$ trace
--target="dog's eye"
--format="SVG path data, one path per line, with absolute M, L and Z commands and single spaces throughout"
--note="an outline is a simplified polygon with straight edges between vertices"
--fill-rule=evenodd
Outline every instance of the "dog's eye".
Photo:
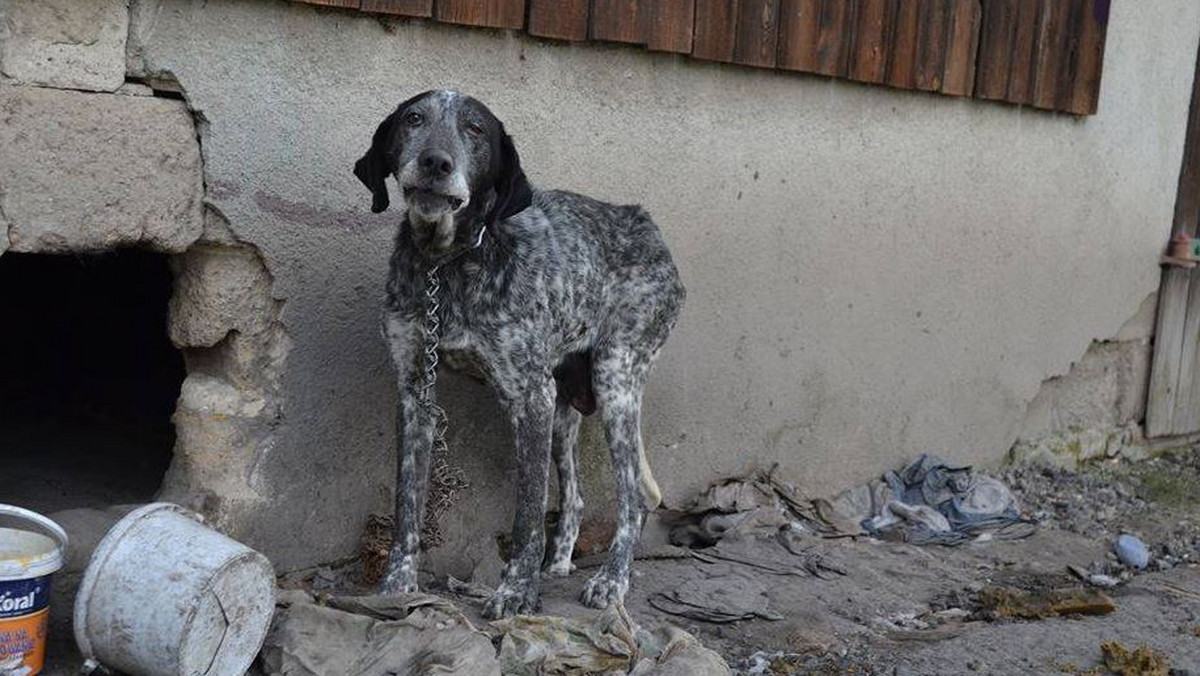
M 404 116 L 403 120 L 407 125 L 412 127 L 419 126 L 423 121 L 423 116 L 416 112 L 410 112 Z
M 469 134 L 476 137 L 480 137 L 484 134 L 484 130 L 482 126 L 478 124 L 474 123 L 468 123 L 466 128 Z

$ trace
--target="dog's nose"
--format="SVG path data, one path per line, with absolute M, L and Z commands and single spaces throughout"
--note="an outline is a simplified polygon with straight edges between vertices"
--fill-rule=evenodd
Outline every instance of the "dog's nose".
M 454 167 L 453 160 L 447 152 L 437 149 L 427 149 L 421 153 L 418 159 L 418 165 L 423 173 L 431 177 L 438 178 L 442 178 L 447 176 L 453 171 Z

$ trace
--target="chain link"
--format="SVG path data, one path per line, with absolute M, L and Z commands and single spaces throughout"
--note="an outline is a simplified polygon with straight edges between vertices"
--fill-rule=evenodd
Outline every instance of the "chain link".
M 442 515 L 450 506 L 455 493 L 470 486 L 461 468 L 452 467 L 448 461 L 449 450 L 445 437 L 448 426 L 448 420 L 445 410 L 433 400 L 432 394 L 436 385 L 439 360 L 438 350 L 440 339 L 439 296 L 440 292 L 439 265 L 434 265 L 427 271 L 425 288 L 426 310 L 423 329 L 424 337 L 425 367 L 421 387 L 418 393 L 418 402 L 431 416 L 434 427 L 434 433 L 427 503 L 422 531 L 422 542 L 427 547 L 436 547 L 444 542 L 438 523 Z
M 427 271 L 425 288 L 426 304 L 425 322 L 423 326 L 425 358 L 425 371 L 423 375 L 421 388 L 418 394 L 418 402 L 433 414 L 435 425 L 435 437 L 434 442 L 435 452 L 447 450 L 444 434 L 447 419 L 444 409 L 432 401 L 431 394 L 436 384 L 439 361 L 440 323 L 439 313 L 440 305 L 438 298 L 440 291 L 440 283 L 437 266 L 433 266 Z

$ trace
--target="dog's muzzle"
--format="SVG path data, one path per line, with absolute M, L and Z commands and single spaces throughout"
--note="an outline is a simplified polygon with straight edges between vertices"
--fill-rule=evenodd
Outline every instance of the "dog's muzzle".
M 416 209 L 420 215 L 437 218 L 446 213 L 453 215 L 466 206 L 468 199 L 454 194 L 448 194 L 434 190 L 407 186 L 404 190 L 404 198 L 410 210 Z

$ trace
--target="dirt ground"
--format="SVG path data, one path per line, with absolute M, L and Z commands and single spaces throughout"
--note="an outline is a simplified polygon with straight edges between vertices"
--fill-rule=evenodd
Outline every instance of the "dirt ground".
M 1017 493 L 1027 514 L 1041 521 L 1036 532 L 1025 539 L 974 541 L 957 547 L 923 546 L 867 539 L 803 537 L 803 557 L 789 552 L 777 538 L 749 537 L 720 543 L 716 549 L 692 551 L 666 546 L 650 532 L 626 604 L 636 621 L 650 626 L 669 622 L 695 633 L 708 646 L 722 654 L 737 674 L 1108 674 L 1100 645 L 1114 640 L 1132 651 L 1143 645 L 1168 662 L 1170 671 L 1124 673 L 1200 674 L 1200 450 L 1189 449 L 1181 453 L 1135 464 L 1113 461 L 1078 472 L 1031 468 L 1011 469 L 1001 476 Z M 1106 594 L 1115 608 L 1109 614 L 1021 619 L 1006 617 L 985 602 L 997 586 L 1015 593 Z M 676 616 L 656 608 L 651 602 L 686 585 L 708 591 L 718 608 L 751 607 L 765 617 L 717 623 Z M 575 599 L 597 560 L 584 558 L 571 577 L 544 582 L 543 613 L 568 616 L 589 614 Z M 283 576 L 281 584 L 331 592 L 359 593 L 357 563 Z M 1110 547 L 1119 533 L 1135 533 L 1148 544 L 1153 556 L 1148 570 L 1135 573 L 1117 562 Z M 453 598 L 473 620 L 481 623 L 480 600 L 469 592 L 449 592 L 445 580 L 428 580 L 427 589 Z M 1083 575 L 1106 574 L 1119 583 L 1114 588 L 1088 588 L 1068 566 Z M 68 660 L 55 659 L 48 675 L 75 673 Z
M 1066 572 L 1066 564 L 1085 566 L 1106 556 L 1107 544 L 1049 527 L 1022 541 L 943 548 L 920 548 L 904 544 L 842 540 L 825 542 L 825 554 L 844 566 L 847 574 L 833 579 L 763 574 L 737 564 L 708 563 L 693 559 L 641 561 L 626 607 L 643 624 L 674 623 L 698 635 L 704 644 L 720 652 L 737 672 L 760 674 L 1069 674 L 1071 664 L 1083 671 L 1101 664 L 1100 643 L 1117 639 L 1131 649 L 1144 644 L 1167 656 L 1174 667 L 1200 672 L 1200 567 L 1186 565 L 1139 576 L 1111 593 L 1117 610 L 1109 616 L 1034 620 L 961 621 L 955 612 L 944 612 L 945 623 L 931 616 L 936 610 L 971 609 L 970 597 L 985 586 L 1000 583 L 1023 589 L 1078 586 Z M 734 575 L 761 581 L 769 609 L 784 619 L 713 624 L 674 617 L 652 607 L 647 600 L 656 593 L 677 586 L 681 580 Z M 544 586 L 544 613 L 575 616 L 585 611 L 574 600 L 588 571 L 583 569 L 568 579 L 551 581 Z M 477 605 L 461 596 L 459 601 L 479 619 Z

